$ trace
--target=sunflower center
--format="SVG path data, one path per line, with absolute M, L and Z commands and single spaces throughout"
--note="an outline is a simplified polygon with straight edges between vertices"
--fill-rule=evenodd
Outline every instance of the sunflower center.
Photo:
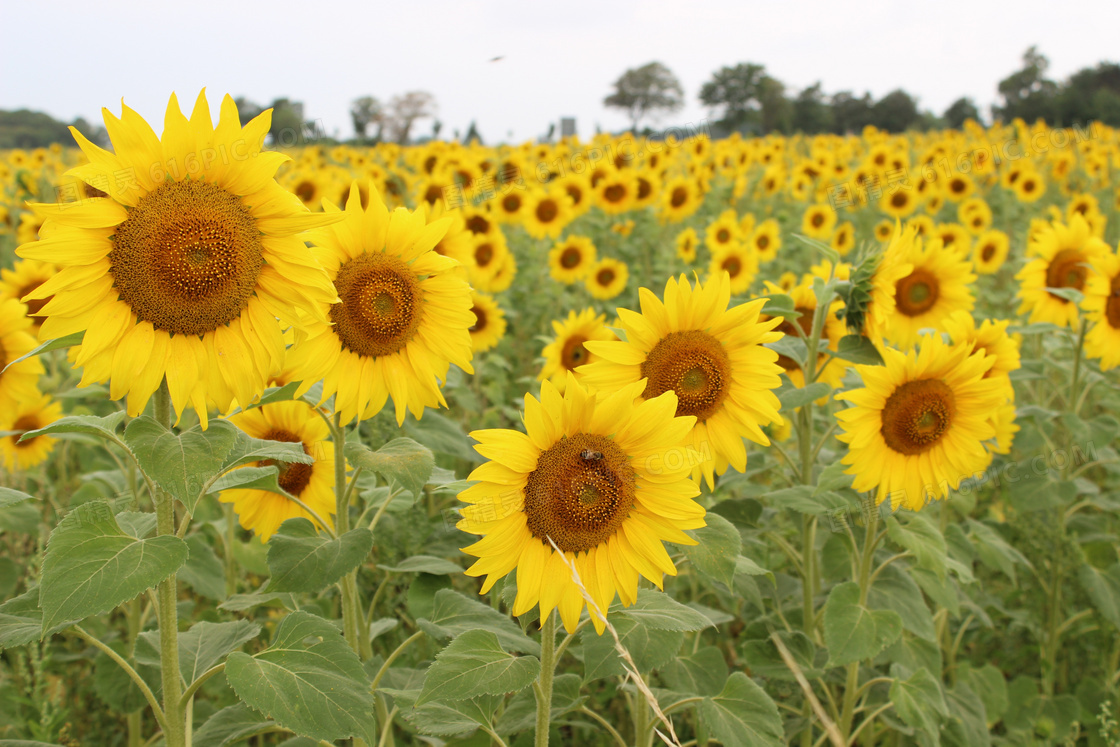
M 609 202 L 613 203 L 620 202 L 626 195 L 626 189 L 624 186 L 617 184 L 606 187 L 603 194 L 605 199 Z
M 764 250 L 769 247 L 770 242 L 770 238 L 766 235 L 760 235 L 756 240 L 756 245 L 759 250 Z
M 677 416 L 693 415 L 703 422 L 718 410 L 726 396 L 731 377 L 731 367 L 729 358 L 721 343 L 708 333 L 697 330 L 671 332 L 656 344 L 640 367 L 641 376 L 648 379 L 643 398 L 651 399 L 671 390 L 678 396 Z
M 511 194 L 504 197 L 502 203 L 503 209 L 508 212 L 512 213 L 516 212 L 520 209 L 521 203 L 520 196 Z
M 569 371 L 588 362 L 589 354 L 584 344 L 588 339 L 582 336 L 576 335 L 569 338 L 565 343 L 561 351 L 560 360 L 562 366 Z
M 602 269 L 597 273 L 596 278 L 598 284 L 605 287 L 610 285 L 614 280 L 616 276 L 614 271 L 610 269 Z
M 487 325 L 487 316 L 485 311 L 476 306 L 471 309 L 475 317 L 475 322 L 469 329 L 470 332 L 475 333 L 479 332 L 485 329 Z
M 818 228 L 823 224 L 824 220 L 823 215 L 818 214 L 814 214 L 811 219 L 811 223 L 813 227 Z
M 898 191 L 891 198 L 891 205 L 896 208 L 904 208 L 908 203 L 909 199 L 905 192 Z
M 895 389 L 883 407 L 881 432 L 887 445 L 896 452 L 910 456 L 920 454 L 932 448 L 950 428 L 955 414 L 955 397 L 950 387 L 939 379 L 925 379 L 905 383 Z
M 550 199 L 540 201 L 536 208 L 536 216 L 539 221 L 543 223 L 554 221 L 558 214 L 558 209 L 556 203 Z
M 727 242 L 730 237 L 729 231 L 726 229 L 720 229 L 718 232 L 716 237 L 718 242 L 723 243 Z
M 560 259 L 560 265 L 566 269 L 571 269 L 576 267 L 580 264 L 581 254 L 579 250 L 574 248 L 565 248 L 561 254 Z
M 1047 287 L 1061 288 L 1070 287 L 1082 290 L 1087 276 L 1087 269 L 1085 265 L 1085 257 L 1077 249 L 1063 249 L 1054 255 L 1047 269 Z M 1064 301 L 1061 297 L 1052 295 L 1052 297 Z
M 274 460 L 264 460 L 259 463 L 260 466 L 277 466 L 279 470 L 278 483 L 281 488 L 290 494 L 298 497 L 307 487 L 311 479 L 313 464 L 291 463 Z M 300 443 L 305 454 L 310 454 L 309 450 L 298 435 L 283 429 L 274 429 L 265 434 L 263 440 L 277 441 L 287 443 Z
M 931 273 L 922 269 L 918 269 L 896 283 L 896 304 L 899 311 L 905 315 L 913 317 L 920 315 L 930 310 L 936 303 L 939 297 L 939 280 Z
M 466 226 L 473 234 L 484 234 L 489 232 L 490 228 L 490 223 L 485 217 L 478 215 L 474 215 L 466 221 Z
M 16 420 L 12 425 L 11 430 L 21 432 L 37 430 L 40 426 L 38 419 L 32 415 L 26 415 Z M 31 446 L 38 437 L 21 441 L 19 441 L 19 436 L 13 436 L 13 440 L 17 449 L 22 449 Z
M 151 322 L 154 327 L 171 333 L 200 335 L 236 320 L 247 306 L 263 265 L 261 234 L 250 211 L 237 196 L 214 184 L 188 180 L 180 182 L 166 182 L 144 196 L 117 228 L 109 255 L 110 267 L 119 296 L 141 320 Z
M 492 245 L 488 243 L 484 243 L 477 246 L 474 253 L 475 263 L 481 268 L 487 267 L 492 260 L 494 255 L 494 251 Z
M 389 355 L 401 350 L 415 335 L 422 317 L 423 294 L 418 281 L 402 259 L 380 253 L 366 253 L 344 263 L 340 268 L 334 282 L 341 302 L 332 306 L 330 312 L 334 330 L 344 347 L 359 355 L 373 357 Z
M 732 279 L 736 278 L 742 269 L 742 264 L 739 258 L 732 256 L 723 260 L 721 264 L 721 269 L 726 270 Z
M 675 187 L 671 194 L 670 204 L 674 208 L 678 208 L 686 203 L 688 196 L 688 191 L 683 187 Z
M 983 248 L 981 252 L 981 257 L 982 261 L 987 262 L 991 261 L 994 256 L 996 252 L 996 247 L 991 244 L 986 244 Z
M 312 202 L 315 196 L 316 190 L 314 183 L 305 180 L 297 184 L 293 191 L 300 200 L 306 204 Z
M 1109 325 L 1115 329 L 1120 329 L 1120 274 L 1112 279 L 1110 289 L 1110 294 L 1106 303 L 1105 314 L 1106 319 Z
M 618 532 L 634 504 L 636 485 L 636 476 L 627 456 L 611 439 L 600 435 L 580 433 L 562 439 L 539 455 L 536 467 L 529 475 L 524 492 L 527 527 L 532 535 L 546 542 L 549 537 L 565 552 L 580 552 L 596 547 Z

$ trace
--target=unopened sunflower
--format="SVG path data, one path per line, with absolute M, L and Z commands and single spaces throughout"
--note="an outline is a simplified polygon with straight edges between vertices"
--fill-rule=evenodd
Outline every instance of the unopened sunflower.
M 62 271 L 28 295 L 29 300 L 55 297 L 42 308 L 41 340 L 85 331 L 76 363 L 85 368 L 81 385 L 109 380 L 111 398 L 127 397 L 128 414 L 138 416 L 165 376 L 178 414 L 193 406 L 205 425 L 208 401 L 224 413 L 237 404 L 243 407 L 257 399 L 284 356 L 281 322 L 300 324 L 306 319 L 326 323 L 327 307 L 337 299 L 329 280 L 298 235 L 305 230 L 331 222 L 335 217 L 311 214 L 272 178 L 286 155 L 260 150 L 271 121 L 271 109 L 241 128 L 233 99 L 226 95 L 216 129 L 204 93 L 199 96 L 190 120 L 184 117 L 174 96 L 169 99 L 162 142 L 140 116 L 125 105 L 120 120 L 106 109 L 103 120 L 116 152 L 105 151 L 71 128 L 89 163 L 67 172 L 88 182 L 110 185 L 110 196 L 71 205 L 32 205 L 47 221 L 42 240 L 19 247 L 19 256 L 58 263 Z
M 596 260 L 596 249 L 590 238 L 583 236 L 577 236 L 573 235 L 556 244 L 550 251 L 548 259 L 550 276 L 555 280 L 568 284 L 577 282 L 585 278 L 591 270 Z
M 730 278 L 723 272 L 694 287 L 684 276 L 667 280 L 663 302 L 647 289 L 640 289 L 641 314 L 619 308 L 620 322 L 627 340 L 588 343 L 587 348 L 603 360 L 580 368 L 577 373 L 583 381 L 605 392 L 646 380 L 642 398 L 650 399 L 672 390 L 678 397 L 677 414 L 697 417 L 686 443 L 705 457 L 693 466 L 694 479 L 705 478 L 712 487 L 715 474 L 723 474 L 729 465 L 742 472 L 746 466 L 744 437 L 763 445 L 770 443 L 760 427 L 778 420 L 779 403 L 773 391 L 781 385 L 778 353 L 762 345 L 781 339 L 781 333 L 774 331 L 782 319 L 759 322 L 759 314 L 766 300 L 760 299 L 730 308 Z
M 1019 315 L 1029 312 L 1029 322 L 1045 322 L 1076 328 L 1078 323 L 1078 306 L 1074 301 L 1051 292 L 1047 289 L 1071 288 L 1083 292 L 1094 265 L 1109 252 L 1108 246 L 1099 238 L 1093 235 L 1083 217 L 1075 214 L 1068 225 L 1056 222 L 1040 228 L 1030 241 L 1028 254 L 1035 257 L 1015 276 L 1020 283 L 1019 297 L 1022 302 L 1018 310 Z
M 372 184 L 368 209 L 363 210 L 355 187 L 343 211 L 327 203 L 327 215 L 342 215 L 341 223 L 311 233 L 316 258 L 324 267 L 341 300 L 329 308 L 329 321 L 308 323 L 305 336 L 289 351 L 291 375 L 302 382 L 301 393 L 323 380 L 322 401 L 334 394 L 335 408 L 345 423 L 377 414 L 391 395 L 399 425 L 409 410 L 419 419 L 425 407 L 447 406 L 439 387 L 452 363 L 472 374 L 470 327 L 475 322 L 469 285 L 453 272 L 456 262 L 433 251 L 448 226 L 446 219 L 426 224 L 424 212 L 397 208 L 390 213 Z
M 574 633 L 586 602 L 567 565 L 575 566 L 584 587 L 604 615 L 617 594 L 624 607 L 636 602 L 640 575 L 661 588 L 663 576 L 677 572 L 662 543 L 697 544 L 684 530 L 704 527 L 704 509 L 693 500 L 700 490 L 688 479 L 690 458 L 680 447 L 695 418 L 675 416 L 677 397 L 670 392 L 638 403 L 642 384 L 629 384 L 602 398 L 571 378 L 562 396 L 548 380 L 542 384 L 540 400 L 526 395 L 524 419 L 527 433 L 510 430 L 472 431 L 478 453 L 490 460 L 473 471 L 468 478 L 478 482 L 458 495 L 465 504 L 458 528 L 483 538 L 462 550 L 478 558 L 466 574 L 486 577 L 481 591 L 486 594 L 499 579 L 516 569 L 517 593 L 511 613 L 521 616 L 539 604 L 541 620 L 558 608 L 565 630 Z M 592 613 L 591 618 L 597 632 L 603 633 L 605 623 Z
M 545 362 L 537 380 L 549 380 L 563 394 L 568 372 L 574 371 L 578 367 L 595 361 L 599 358 L 591 353 L 584 344 L 590 341 L 613 340 L 618 338 L 605 325 L 605 315 L 595 313 L 594 309 L 588 308 L 580 312 L 570 311 L 566 319 L 562 321 L 552 320 L 552 326 L 555 336 L 546 346 L 542 353 Z

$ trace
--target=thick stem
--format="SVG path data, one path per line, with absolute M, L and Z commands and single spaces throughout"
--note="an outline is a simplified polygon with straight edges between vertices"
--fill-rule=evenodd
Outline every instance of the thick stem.
M 186 724 L 180 703 L 182 688 L 179 661 L 177 608 L 177 576 L 173 573 L 159 585 L 157 591 L 157 603 L 164 716 L 166 723 L 164 735 L 166 747 L 186 747 Z M 154 497 L 156 511 L 158 535 L 176 535 L 174 499 L 165 491 L 157 487 Z M 166 379 L 154 395 L 154 418 L 165 427 L 170 429 L 171 417 L 170 397 Z
M 337 535 L 340 536 L 349 530 L 349 497 L 346 473 L 345 448 L 345 430 L 341 423 L 341 416 L 336 413 L 330 421 L 332 440 L 335 446 L 334 457 L 336 508 L 335 522 Z M 362 641 L 368 637 L 361 632 L 361 622 L 364 618 L 359 607 L 359 597 L 356 580 L 357 570 L 349 573 L 340 580 L 339 585 L 345 638 L 352 649 L 361 656 L 363 655 Z
M 535 687 L 537 706 L 534 747 L 548 747 L 549 743 L 550 718 L 555 662 L 555 622 L 556 614 L 553 610 L 544 621 L 542 627 L 541 656 L 541 670 Z

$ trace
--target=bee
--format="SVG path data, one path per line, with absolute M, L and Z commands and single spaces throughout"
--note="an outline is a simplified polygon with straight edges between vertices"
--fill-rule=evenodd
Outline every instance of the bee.
M 580 454 L 581 458 L 586 461 L 597 461 L 601 460 L 603 456 L 601 452 L 590 450 L 583 450 Z

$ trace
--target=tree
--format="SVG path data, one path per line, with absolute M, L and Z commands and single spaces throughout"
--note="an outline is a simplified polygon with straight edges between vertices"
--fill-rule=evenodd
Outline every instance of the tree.
M 382 118 L 382 108 L 380 102 L 374 96 L 364 96 L 353 100 L 350 110 L 351 117 L 356 136 L 360 139 L 365 139 L 368 127 L 372 124 L 379 123 Z
M 303 144 L 303 137 L 305 121 L 304 116 L 304 106 L 302 102 L 293 101 L 287 98 L 280 98 L 273 101 L 270 107 L 272 111 L 271 125 L 269 132 L 272 144 L 287 147 Z
M 1073 74 L 1063 87 L 1058 97 L 1057 108 L 1057 120 L 1064 125 L 1082 124 L 1095 120 L 1099 120 L 1113 126 L 1120 124 L 1117 119 L 1117 114 L 1120 110 L 1120 64 L 1102 62 L 1094 68 L 1085 68 Z
M 819 81 L 812 86 L 803 89 L 793 101 L 792 106 L 791 124 L 793 130 L 808 134 L 830 131 L 832 127 L 832 112 L 826 100 Z
M 625 110 L 630 118 L 633 132 L 637 132 L 640 121 L 648 115 L 653 115 L 657 112 L 670 112 L 679 110 L 683 105 L 683 90 L 679 81 L 667 67 L 659 62 L 651 62 L 641 67 L 627 70 L 614 84 L 614 92 L 606 97 L 603 102 L 605 106 Z
M 903 132 L 915 125 L 921 117 L 918 111 L 915 99 L 901 89 L 896 89 L 886 95 L 872 106 L 871 112 L 872 116 L 871 123 L 882 130 L 898 133 Z
M 762 134 L 773 132 L 787 133 L 790 129 L 792 114 L 792 105 L 785 95 L 785 86 L 778 80 L 769 76 L 764 76 L 759 83 L 758 97 L 760 105 L 760 130 Z
M 700 101 L 708 107 L 719 109 L 723 112 L 719 123 L 730 129 L 739 129 L 753 120 L 753 112 L 761 107 L 760 98 L 762 82 L 766 76 L 764 66 L 751 63 L 741 63 L 733 67 L 725 66 L 713 74 L 712 79 L 702 86 L 699 96 Z
M 1031 46 L 1023 55 L 1023 68 L 998 83 L 998 90 L 1004 102 L 1002 107 L 993 107 L 993 115 L 999 118 L 1009 119 L 1020 117 L 1027 121 L 1032 121 L 1040 117 L 1052 121 L 1056 112 L 1055 99 L 1059 88 L 1055 82 L 1044 77 L 1049 65 L 1048 59 L 1038 51 L 1035 46 Z
M 235 99 L 235 104 L 237 108 L 241 125 L 243 126 L 263 112 L 265 108 L 249 100 L 246 97 L 242 96 Z
M 873 104 L 869 93 L 865 93 L 862 98 L 857 98 L 849 90 L 833 94 L 831 101 L 833 120 L 833 131 L 839 134 L 857 133 L 873 121 Z
M 386 126 L 392 139 L 401 144 L 407 144 L 414 123 L 418 120 L 434 116 L 437 112 L 437 106 L 434 97 L 430 93 L 422 91 L 411 91 L 401 95 L 395 96 L 391 99 L 386 117 Z
M 963 97 L 957 100 L 946 109 L 943 115 L 947 128 L 960 129 L 967 120 L 971 119 L 978 122 L 980 118 L 979 111 L 971 98 Z

